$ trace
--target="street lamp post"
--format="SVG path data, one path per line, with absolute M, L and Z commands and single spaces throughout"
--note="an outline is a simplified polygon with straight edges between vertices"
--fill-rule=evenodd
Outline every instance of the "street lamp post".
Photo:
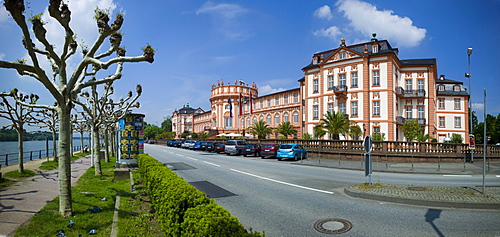
M 469 78 L 469 138 L 469 140 L 471 136 L 470 135 L 473 134 L 473 130 L 472 115 L 472 103 L 471 96 L 472 92 L 471 85 L 470 63 L 470 57 L 472 53 L 473 48 L 468 48 L 467 52 L 468 58 L 468 71 L 465 75 L 465 77 Z M 470 148 L 470 144 L 469 143 L 469 147 L 471 159 L 470 162 L 473 163 L 474 159 L 474 150 Z

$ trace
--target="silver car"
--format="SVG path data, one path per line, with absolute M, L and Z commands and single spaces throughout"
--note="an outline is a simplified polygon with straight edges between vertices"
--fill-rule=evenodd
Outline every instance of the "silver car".
M 224 152 L 226 153 L 226 155 L 234 154 L 241 155 L 246 144 L 247 144 L 245 140 L 228 140 L 227 142 L 226 140 Z

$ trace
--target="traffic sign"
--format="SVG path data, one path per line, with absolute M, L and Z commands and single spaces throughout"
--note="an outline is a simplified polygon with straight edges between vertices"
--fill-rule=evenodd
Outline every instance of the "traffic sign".
M 363 143 L 364 148 L 366 152 L 367 153 L 371 153 L 372 149 L 372 140 L 370 135 L 369 135 L 365 137 Z

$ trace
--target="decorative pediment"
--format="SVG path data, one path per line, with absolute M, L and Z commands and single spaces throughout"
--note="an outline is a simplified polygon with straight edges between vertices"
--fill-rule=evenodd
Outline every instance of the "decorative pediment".
M 336 50 L 331 54 L 331 55 L 324 60 L 324 62 L 332 62 L 340 60 L 356 58 L 361 57 L 363 56 L 357 52 L 351 50 L 347 48 L 340 48 Z
M 358 99 L 358 93 L 351 93 L 351 99 Z

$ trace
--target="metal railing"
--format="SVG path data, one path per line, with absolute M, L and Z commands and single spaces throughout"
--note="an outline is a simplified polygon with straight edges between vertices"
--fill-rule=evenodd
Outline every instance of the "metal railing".
M 55 153 L 54 149 L 48 149 L 36 150 L 23 152 L 23 162 L 39 159 L 51 157 L 53 157 Z M 17 153 L 10 153 L 6 154 L 0 154 L 0 165 L 4 165 L 7 166 L 13 164 L 17 164 L 19 161 L 19 154 Z M 76 151 L 81 150 L 81 146 L 74 146 L 72 151 Z

